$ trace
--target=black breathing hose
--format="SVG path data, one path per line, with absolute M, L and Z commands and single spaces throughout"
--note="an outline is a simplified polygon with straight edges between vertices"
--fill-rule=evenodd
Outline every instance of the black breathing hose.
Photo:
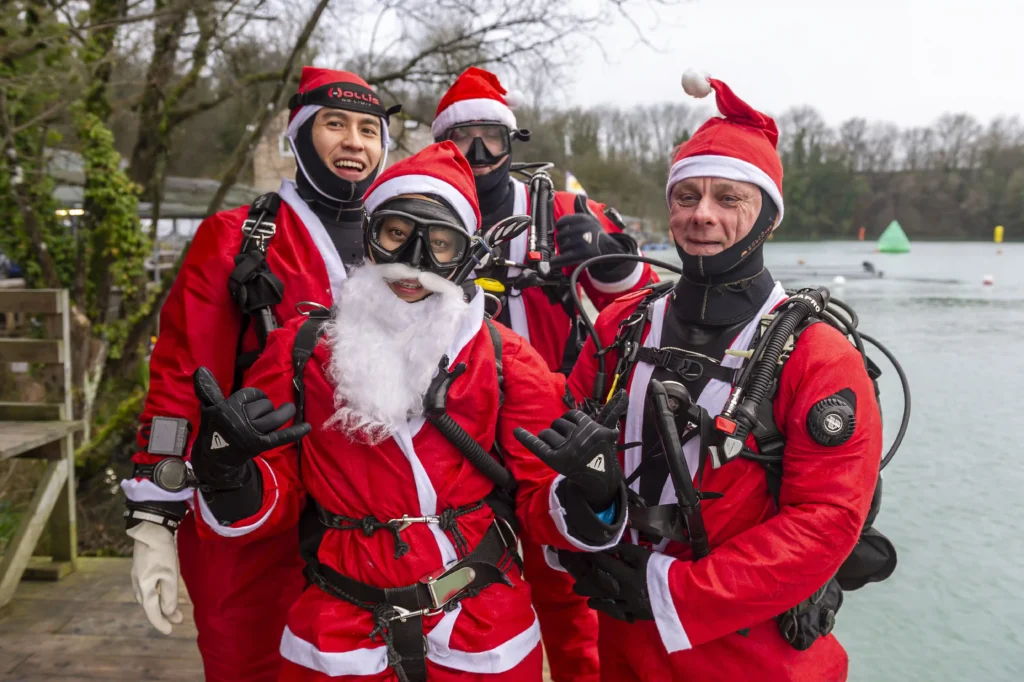
M 588 334 L 594 342 L 596 350 L 600 352 L 604 350 L 601 344 L 592 321 L 584 311 L 578 291 L 578 280 L 581 274 L 592 265 L 610 261 L 631 262 L 641 262 L 665 269 L 678 275 L 682 276 L 682 267 L 644 256 L 628 254 L 609 254 L 591 258 L 580 263 L 570 277 L 569 284 L 573 302 L 579 312 Z
M 656 420 L 657 429 L 668 464 L 679 510 L 686 527 L 694 561 L 710 554 L 709 542 L 701 511 L 700 499 L 692 481 L 692 476 L 684 458 L 674 414 L 669 405 L 668 395 L 664 386 L 660 381 L 652 379 L 647 390 Z
M 777 365 L 787 342 L 799 324 L 813 312 L 822 312 L 828 304 L 829 292 L 825 287 L 801 292 L 788 299 L 785 308 L 765 333 L 763 352 L 756 354 L 750 361 L 750 377 L 738 408 L 729 404 L 723 412 L 723 416 L 734 418 L 733 412 L 739 412 L 742 418 L 737 421 L 736 431 L 730 435 L 730 439 L 736 439 L 742 445 L 753 425 L 750 417 L 755 417 L 758 405 L 765 399 L 772 386 Z
M 896 437 L 891 447 L 881 461 L 880 470 L 885 468 L 895 455 L 905 436 L 909 423 L 911 411 L 911 397 L 908 380 L 902 367 L 891 352 L 875 339 L 867 334 L 861 333 L 861 337 L 882 352 L 894 367 L 901 382 L 904 396 L 904 407 L 902 420 Z
M 510 492 L 515 491 L 516 483 L 511 473 L 486 451 L 463 429 L 446 413 L 425 415 L 427 420 L 437 428 L 447 440 L 457 447 L 474 466 L 503 490 Z

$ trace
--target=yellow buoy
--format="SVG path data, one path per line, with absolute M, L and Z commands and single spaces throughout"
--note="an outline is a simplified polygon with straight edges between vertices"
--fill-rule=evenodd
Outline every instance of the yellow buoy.
M 995 243 L 1002 243 L 1004 234 L 1004 227 L 1001 225 L 994 227 L 994 239 Z

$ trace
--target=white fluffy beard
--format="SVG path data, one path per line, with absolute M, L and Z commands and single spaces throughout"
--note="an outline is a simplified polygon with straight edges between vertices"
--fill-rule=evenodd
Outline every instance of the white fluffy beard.
M 341 288 L 335 316 L 326 326 L 325 337 L 332 351 L 327 371 L 335 386 L 333 414 L 324 426 L 337 428 L 354 440 L 375 445 L 392 436 L 399 425 L 422 413 L 424 395 L 443 355 L 454 339 L 469 305 L 465 302 L 461 288 L 435 274 L 418 270 L 402 264 L 379 265 L 367 263 L 352 270 Z M 433 293 L 425 299 L 414 303 L 403 301 L 388 286 L 388 280 L 413 279 Z

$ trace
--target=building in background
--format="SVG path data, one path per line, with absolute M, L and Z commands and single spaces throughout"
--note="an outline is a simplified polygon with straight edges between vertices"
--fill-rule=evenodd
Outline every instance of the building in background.
M 289 111 L 283 111 L 270 122 L 267 131 L 257 144 L 253 153 L 253 166 L 254 186 L 260 193 L 278 190 L 282 178 L 294 178 L 296 164 L 289 144 L 285 136 L 288 121 Z M 429 125 L 422 124 L 417 121 L 396 116 L 392 119 L 389 129 L 391 144 L 388 153 L 388 165 L 416 153 L 433 142 Z

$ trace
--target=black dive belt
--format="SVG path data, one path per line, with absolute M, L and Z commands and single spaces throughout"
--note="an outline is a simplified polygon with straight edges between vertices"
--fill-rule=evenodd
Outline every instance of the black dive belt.
M 379 635 L 387 647 L 388 665 L 394 670 L 400 682 L 425 682 L 427 678 L 425 654 L 426 646 L 421 616 L 436 615 L 452 610 L 465 598 L 475 596 L 486 587 L 496 583 L 513 586 L 506 574 L 517 561 L 517 540 L 509 525 L 496 518 L 493 524 L 475 550 L 450 567 L 425 576 L 415 584 L 397 588 L 378 588 L 345 576 L 327 566 L 308 563 L 305 569 L 307 579 L 327 594 L 373 613 L 375 626 L 369 637 L 374 642 Z

